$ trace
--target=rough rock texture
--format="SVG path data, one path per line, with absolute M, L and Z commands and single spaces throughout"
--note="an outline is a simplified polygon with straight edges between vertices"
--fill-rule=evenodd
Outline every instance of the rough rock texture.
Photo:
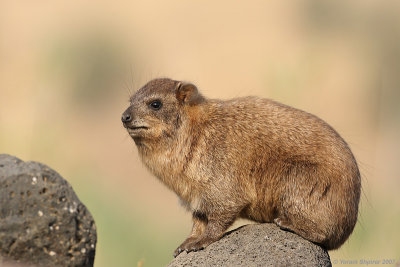
M 95 223 L 90 213 L 80 201 L 69 184 L 57 173 L 45 165 L 35 162 L 24 162 L 12 156 L 0 154 L 0 263 L 6 261 L 13 261 L 40 266 L 93 266 L 97 238 Z
M 201 251 L 188 253 L 183 252 L 168 265 L 169 267 L 182 266 L 308 266 L 331 266 L 329 255 L 325 250 L 293 233 L 281 230 L 275 224 L 254 224 L 244 226 L 227 233 L 222 239 L 210 245 L 205 249 Z

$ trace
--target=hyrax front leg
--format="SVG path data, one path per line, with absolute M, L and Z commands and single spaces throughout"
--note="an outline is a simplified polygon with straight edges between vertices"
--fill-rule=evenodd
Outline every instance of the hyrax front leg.
M 190 236 L 182 243 L 174 253 L 175 257 L 181 252 L 184 251 L 188 252 L 202 250 L 210 244 L 220 239 L 226 230 L 234 221 L 238 217 L 239 212 L 233 212 L 231 213 L 215 213 L 208 215 L 204 215 L 204 217 L 199 220 L 198 216 L 195 220 L 194 218 L 194 223 L 192 232 Z
M 189 246 L 188 245 L 194 242 L 199 239 L 202 234 L 203 234 L 208 222 L 208 220 L 205 214 L 196 211 L 194 212 L 193 213 L 193 225 L 191 233 L 187 239 L 176 249 L 174 253 L 174 257 L 178 256 L 179 254 L 185 250 L 188 251 Z

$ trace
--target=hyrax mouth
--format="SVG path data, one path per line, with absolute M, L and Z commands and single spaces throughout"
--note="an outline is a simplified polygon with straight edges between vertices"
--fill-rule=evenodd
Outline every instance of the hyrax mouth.
M 130 126 L 126 127 L 128 131 L 134 131 L 142 129 L 146 130 L 149 128 L 146 126 Z
M 144 126 L 130 126 L 125 128 L 127 129 L 129 135 L 132 137 L 138 137 L 143 135 L 145 130 L 146 132 L 148 129 L 148 127 Z

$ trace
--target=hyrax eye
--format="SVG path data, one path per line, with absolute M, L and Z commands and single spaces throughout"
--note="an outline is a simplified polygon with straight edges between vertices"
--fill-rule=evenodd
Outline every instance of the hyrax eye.
M 149 106 L 150 108 L 154 110 L 159 110 L 162 106 L 162 105 L 161 101 L 157 100 L 153 101 L 149 104 Z

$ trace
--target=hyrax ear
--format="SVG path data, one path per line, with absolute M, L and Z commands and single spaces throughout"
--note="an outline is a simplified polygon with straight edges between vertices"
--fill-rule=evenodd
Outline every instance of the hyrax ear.
M 204 99 L 198 91 L 197 87 L 194 85 L 190 83 L 179 82 L 176 87 L 176 97 L 180 103 L 184 104 L 193 105 L 197 104 L 204 100 Z

